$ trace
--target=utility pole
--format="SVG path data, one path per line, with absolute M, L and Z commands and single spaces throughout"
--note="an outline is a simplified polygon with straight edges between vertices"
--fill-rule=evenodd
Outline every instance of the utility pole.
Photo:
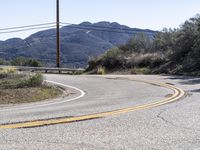
M 56 28 L 57 31 L 56 32 L 57 40 L 56 44 L 57 42 L 57 66 L 59 69 L 60 65 L 60 25 L 59 10 L 59 0 L 55 0 L 57 1 L 56 6 L 56 22 L 57 30 Z

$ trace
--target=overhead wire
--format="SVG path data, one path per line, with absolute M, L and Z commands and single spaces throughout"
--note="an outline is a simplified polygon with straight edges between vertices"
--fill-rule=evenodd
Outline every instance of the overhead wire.
M 55 28 L 57 26 L 53 25 L 52 26 L 38 27 L 31 28 L 25 29 L 16 30 L 10 31 L 0 32 L 0 34 L 14 33 L 19 32 L 28 31 L 32 30 L 45 29 Z
M 5 30 L 14 30 L 12 29 L 16 30 L 14 29 L 26 28 L 39 26 L 43 26 L 48 25 L 55 24 L 55 22 L 52 22 L 50 23 L 36 24 L 32 25 L 20 26 L 16 27 L 2 28 L 1 27 L 0 31 Z

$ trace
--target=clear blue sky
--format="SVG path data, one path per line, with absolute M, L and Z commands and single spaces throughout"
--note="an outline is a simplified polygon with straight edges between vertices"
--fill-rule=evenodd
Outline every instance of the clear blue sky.
M 121 24 L 127 25 L 131 27 L 134 27 L 146 29 L 160 30 L 165 27 L 169 27 L 176 28 L 187 19 L 194 16 L 195 14 L 200 13 L 200 0 L 60 0 L 61 10 L 61 22 L 80 23 L 86 21 L 94 22 L 103 21 L 119 22 Z M 4 28 L 8 27 L 19 26 L 44 23 L 51 22 L 55 22 L 55 6 L 56 0 L 1 0 L 0 7 L 0 17 L 1 19 L 0 28 Z M 4 40 L 13 37 L 19 37 L 24 38 L 33 32 L 37 31 L 32 31 L 30 32 L 25 32 L 9 34 L 0 34 L 0 40 Z

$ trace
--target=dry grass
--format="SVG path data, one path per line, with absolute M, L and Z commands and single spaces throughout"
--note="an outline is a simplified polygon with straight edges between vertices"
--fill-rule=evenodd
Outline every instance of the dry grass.
M 55 98 L 62 94 L 62 92 L 61 90 L 49 87 L 30 87 L 30 88 L 12 89 L 6 89 L 0 90 L 0 104 L 10 104 L 27 103 L 34 102 L 43 100 L 53 98 Z
M 7 73 L 0 73 L 0 104 L 12 104 L 25 103 L 34 102 L 57 97 L 62 94 L 62 91 L 59 89 L 54 87 L 46 86 L 42 84 L 43 80 L 43 78 L 41 74 L 30 75 L 6 72 Z
M 147 68 L 134 68 L 130 70 L 130 73 L 133 74 L 151 74 L 151 70 Z
M 0 69 L 0 74 L 12 74 L 17 72 L 16 68 L 14 67 L 5 67 Z
M 162 62 L 163 60 L 163 56 L 159 55 L 161 54 L 156 53 L 152 53 L 140 54 L 134 54 L 136 53 L 132 54 L 132 56 L 127 59 L 127 63 L 131 66 L 142 67 L 140 68 L 144 67 L 148 67 L 146 66 L 152 67 L 156 66 Z

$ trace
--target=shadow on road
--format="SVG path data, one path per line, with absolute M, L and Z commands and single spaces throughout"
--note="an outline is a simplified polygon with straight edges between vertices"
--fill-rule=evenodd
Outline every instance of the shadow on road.
M 166 79 L 176 80 L 180 80 L 180 82 L 178 83 L 183 84 L 194 84 L 192 85 L 196 84 L 200 84 L 200 77 L 196 77 L 186 76 L 166 76 Z
M 200 93 L 200 89 L 195 89 L 197 90 L 192 90 L 189 92 L 196 92 Z
M 180 80 L 178 82 L 183 85 L 198 85 L 199 84 L 200 86 L 200 77 L 185 76 L 166 76 L 165 79 L 178 80 Z M 194 90 L 189 91 L 191 92 L 199 92 L 200 94 L 200 89 L 196 89 Z

